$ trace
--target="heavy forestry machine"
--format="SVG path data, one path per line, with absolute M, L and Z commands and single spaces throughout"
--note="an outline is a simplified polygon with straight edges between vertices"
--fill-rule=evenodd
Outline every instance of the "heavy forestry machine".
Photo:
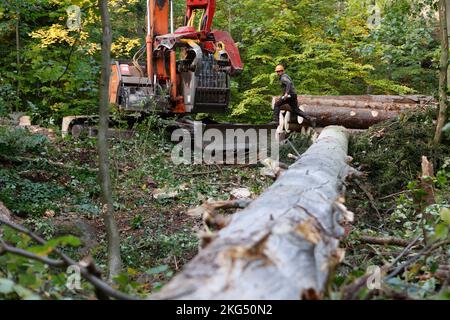
M 211 29 L 215 12 L 216 0 L 186 0 L 186 11 L 183 25 L 174 31 L 173 0 L 147 0 L 146 27 L 147 33 L 145 46 L 138 50 L 131 61 L 114 61 L 112 65 L 109 92 L 110 103 L 126 114 L 143 115 L 154 111 L 160 114 L 218 113 L 222 113 L 226 111 L 230 101 L 230 77 L 238 75 L 242 72 L 243 66 L 237 46 L 228 32 Z M 95 117 L 79 116 L 63 118 L 62 131 L 64 135 L 70 133 L 77 135 L 88 127 L 91 135 L 91 128 L 87 124 Z M 146 59 L 143 63 L 139 61 L 145 55 Z
M 147 0 L 147 12 L 146 21 L 147 27 L 146 46 L 141 48 L 135 55 L 132 61 L 117 61 L 113 63 L 110 85 L 110 102 L 117 105 L 123 111 L 144 112 L 154 111 L 177 114 L 205 112 L 211 113 L 226 112 L 230 99 L 230 77 L 241 73 L 243 68 L 238 49 L 230 35 L 226 31 L 211 30 L 213 20 L 215 12 L 215 0 L 186 0 L 186 12 L 183 26 L 173 31 L 173 0 Z M 139 63 L 138 59 L 142 56 L 146 50 L 146 61 L 145 65 Z
M 230 101 L 230 77 L 238 75 L 242 72 L 243 66 L 238 49 L 229 33 L 211 29 L 215 12 L 216 0 L 186 0 L 186 11 L 183 25 L 174 31 L 173 0 L 147 0 L 146 25 L 147 32 L 145 45 L 138 50 L 131 61 L 114 61 L 111 68 L 111 73 L 109 93 L 110 102 L 118 107 L 122 114 L 128 115 L 127 121 L 130 127 L 137 119 L 142 119 L 147 113 L 154 112 L 159 114 L 178 115 L 193 113 L 221 113 L 226 111 Z M 388 97 L 366 96 L 317 97 L 299 96 L 299 104 L 306 113 L 316 118 L 320 127 L 332 124 L 344 125 L 350 128 L 365 129 L 375 123 L 391 118 L 397 114 L 391 107 L 400 108 L 405 103 L 414 107 L 419 104 L 414 97 Z M 90 126 L 97 117 L 87 116 L 73 116 L 63 118 L 62 134 L 71 133 L 75 136 L 88 129 L 90 135 L 96 135 L 95 126 Z M 284 132 L 297 131 L 305 127 L 298 119 L 291 119 L 286 112 L 286 117 L 281 117 L 278 131 Z M 223 130 L 229 127 L 261 129 L 274 128 L 273 124 L 263 125 L 241 125 L 209 123 L 209 127 L 219 128 Z M 187 121 L 188 126 L 192 126 L 192 122 Z

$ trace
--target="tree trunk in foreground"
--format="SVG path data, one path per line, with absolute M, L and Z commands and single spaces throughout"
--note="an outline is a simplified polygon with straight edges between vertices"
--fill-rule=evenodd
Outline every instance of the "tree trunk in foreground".
M 109 169 L 109 158 L 107 134 L 109 122 L 109 84 L 111 59 L 110 55 L 112 38 L 111 35 L 111 25 L 108 8 L 108 0 L 99 0 L 98 3 L 100 9 L 101 15 L 103 35 L 102 44 L 102 60 L 101 69 L 100 92 L 99 126 L 98 139 L 99 167 L 99 176 L 101 184 L 103 207 L 102 213 L 106 229 L 108 244 L 108 260 L 109 278 L 111 279 L 120 273 L 121 269 L 120 244 L 120 237 L 114 216 L 114 212 L 112 194 L 111 181 Z
M 439 87 L 439 106 L 440 104 L 439 112 L 436 129 L 434 140 L 434 144 L 440 144 L 442 137 L 442 130 L 446 122 L 447 116 L 447 105 L 448 101 L 447 92 L 447 79 L 449 51 L 448 33 L 447 18 L 447 7 L 446 0 L 439 0 L 439 17 L 440 21 L 441 41 L 441 55 L 440 64 Z
M 344 188 L 343 183 L 351 168 L 347 164 L 348 135 L 344 127 L 329 127 L 324 129 L 317 141 L 274 184 L 247 208 L 235 214 L 227 227 L 218 232 L 216 239 L 185 266 L 183 272 L 178 275 L 158 293 L 150 297 L 154 299 L 312 299 L 321 298 L 327 287 L 328 278 L 335 266 L 343 257 L 343 250 L 338 248 L 339 240 L 344 234 L 344 230 L 339 223 L 346 219 L 351 220 L 351 215 L 341 203 Z

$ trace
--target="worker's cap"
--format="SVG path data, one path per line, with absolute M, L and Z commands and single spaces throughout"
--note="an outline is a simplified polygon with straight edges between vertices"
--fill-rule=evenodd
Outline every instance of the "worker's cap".
M 275 69 L 275 72 L 284 71 L 284 69 L 283 65 L 277 65 Z

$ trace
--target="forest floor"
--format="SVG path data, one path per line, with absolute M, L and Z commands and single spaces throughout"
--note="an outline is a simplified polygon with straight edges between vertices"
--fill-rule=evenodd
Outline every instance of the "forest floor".
M 188 215 L 187 211 L 209 200 L 229 200 L 235 188 L 246 188 L 251 192 L 251 198 L 255 198 L 274 182 L 271 178 L 261 175 L 257 166 L 237 165 L 218 166 L 214 165 L 175 165 L 171 159 L 172 143 L 156 118 L 152 120 L 138 128 L 138 136 L 129 140 L 111 139 L 110 149 L 116 218 L 121 238 L 121 252 L 126 272 L 118 280 L 126 286 L 119 289 L 132 293 L 149 292 L 157 290 L 197 253 L 199 243 L 197 234 L 203 229 L 202 218 Z M 105 231 L 101 216 L 100 191 L 97 179 L 97 154 L 95 138 L 73 139 L 69 137 L 64 139 L 43 129 L 33 130 L 0 127 L 0 149 L 0 199 L 13 214 L 15 221 L 28 227 L 46 239 L 70 234 L 82 239 L 83 247 L 69 252 L 78 260 L 89 254 L 93 256 L 98 266 L 105 271 L 106 256 Z M 93 291 L 89 288 L 84 292 L 80 292 L 79 297 L 90 297 Z
M 338 267 L 334 284 L 335 296 L 350 299 L 450 299 L 449 283 L 450 277 L 450 249 L 448 232 L 450 224 L 450 152 L 448 136 L 441 146 L 435 147 L 431 144 L 434 132 L 434 111 L 426 113 L 412 113 L 403 115 L 398 119 L 376 125 L 360 135 L 351 137 L 349 153 L 353 158 L 353 166 L 365 174 L 365 178 L 350 180 L 347 187 L 346 206 L 355 213 L 355 223 L 349 229 L 349 234 L 342 244 L 346 249 L 346 260 Z M 382 281 L 379 285 L 379 290 L 368 290 L 365 281 L 357 283 L 368 271 L 373 274 L 381 270 Z M 433 172 L 422 172 L 422 157 L 426 157 L 434 168 Z M 369 281 L 377 281 L 373 276 Z M 433 248 L 436 243 L 442 244 Z
M 428 238 L 446 239 L 449 230 L 441 213 L 449 206 L 450 154 L 449 147 L 433 148 L 428 143 L 433 127 L 430 114 L 412 114 L 374 127 L 366 132 L 351 139 L 349 154 L 354 157 L 353 165 L 366 174 L 366 178 L 350 181 L 347 187 L 347 206 L 355 215 L 355 224 L 348 227 L 349 234 L 342 243 L 347 252 L 345 261 L 336 271 L 336 276 L 329 293 L 330 299 L 437 298 L 450 278 L 441 272 L 443 267 L 450 265 L 448 245 L 422 256 L 384 284 L 382 290 L 368 291 L 366 287 L 354 285 L 371 266 L 383 266 L 396 259 L 408 244 L 418 236 L 417 242 L 397 262 L 404 262 L 418 254 L 426 244 L 423 235 L 425 230 Z M 197 235 L 203 228 L 202 218 L 187 215 L 188 210 L 210 200 L 229 200 L 234 188 L 248 188 L 253 199 L 273 184 L 273 179 L 260 175 L 258 166 L 175 165 L 171 160 L 172 144 L 156 118 L 138 128 L 138 137 L 130 140 L 111 140 L 111 159 L 116 215 L 121 236 L 121 251 L 126 271 L 118 278 L 119 289 L 134 294 L 143 294 L 158 290 L 197 253 L 199 243 Z M 105 230 L 100 213 L 100 190 L 97 181 L 97 156 L 95 139 L 64 139 L 43 129 L 31 134 L 28 130 L 0 127 L 0 199 L 12 212 L 16 220 L 48 239 L 68 234 L 79 237 L 84 245 L 79 249 L 66 249 L 77 261 L 90 253 L 101 269 L 106 270 Z M 433 201 L 425 203 L 426 193 L 420 179 L 421 156 L 427 156 L 437 169 L 429 182 L 433 193 Z M 49 271 L 39 269 L 40 274 L 33 281 L 21 278 L 17 268 L 5 270 L 0 266 L 0 278 L 9 273 L 17 276 L 19 284 L 40 293 Z M 367 243 L 367 236 L 378 238 L 393 237 L 404 241 L 397 245 Z M 309 145 L 309 138 L 296 134 L 292 139 L 297 150 L 302 153 Z M 48 297 L 55 298 L 71 295 L 61 285 L 58 290 L 47 292 Z M 76 294 L 76 298 L 93 298 L 92 288 L 87 286 Z M 281 160 L 288 163 L 287 152 L 295 153 L 288 146 L 281 149 Z

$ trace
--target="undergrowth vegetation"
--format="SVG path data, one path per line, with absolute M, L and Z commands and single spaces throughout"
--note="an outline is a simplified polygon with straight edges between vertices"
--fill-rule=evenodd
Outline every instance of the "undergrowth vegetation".
M 146 295 L 160 288 L 187 262 L 196 254 L 199 245 L 197 233 L 202 227 L 202 219 L 186 215 L 188 209 L 199 205 L 208 199 L 219 200 L 230 200 L 232 188 L 247 187 L 255 197 L 271 184 L 272 180 L 260 175 L 257 167 L 236 165 L 224 166 L 194 165 L 174 165 L 171 159 L 172 143 L 168 138 L 162 122 L 156 117 L 150 117 L 147 122 L 137 126 L 137 136 L 131 140 L 111 139 L 110 149 L 116 217 L 121 235 L 121 250 L 125 271 L 116 280 L 117 289 L 136 295 Z M 92 255 L 96 263 L 102 270 L 106 270 L 106 248 L 104 228 L 101 217 L 100 192 L 97 180 L 97 161 L 96 140 L 92 138 L 77 139 L 59 138 L 52 142 L 46 136 L 30 134 L 27 130 L 0 128 L 0 149 L 5 150 L 0 157 L 0 199 L 13 213 L 14 219 L 46 239 L 58 239 L 69 235 L 81 241 L 72 240 L 63 243 L 64 250 L 76 260 Z M 64 285 L 70 276 L 64 269 L 50 268 L 42 263 L 8 254 L 0 255 L 0 298 L 89 298 L 94 295 L 92 286 L 82 281 L 81 290 L 69 291 Z M 34 250 L 35 245 L 27 236 L 5 229 L 4 235 L 9 243 L 23 249 Z M 36 249 L 38 253 L 52 255 L 53 248 Z
M 366 174 L 366 178 L 356 178 L 351 181 L 347 193 L 347 205 L 355 214 L 355 224 L 351 229 L 350 236 L 345 241 L 348 253 L 345 263 L 339 267 L 335 283 L 342 293 L 351 289 L 354 298 L 370 299 L 375 298 L 419 299 L 424 298 L 450 298 L 450 294 L 446 290 L 450 260 L 449 230 L 450 224 L 450 152 L 448 136 L 441 146 L 432 146 L 433 120 L 434 115 L 431 111 L 426 113 L 409 113 L 395 120 L 374 126 L 366 132 L 353 138 L 351 142 L 350 153 L 354 158 L 353 164 Z M 387 276 L 375 291 L 368 290 L 365 284 L 357 288 L 347 286 L 370 270 L 376 270 L 378 266 L 382 275 Z M 386 239 L 390 237 L 403 240 L 404 245 L 375 245 L 367 237 Z M 424 155 L 435 167 L 433 176 L 422 176 L 421 162 Z M 411 243 L 411 247 L 405 249 L 406 245 Z M 391 267 L 387 272 L 386 265 Z

